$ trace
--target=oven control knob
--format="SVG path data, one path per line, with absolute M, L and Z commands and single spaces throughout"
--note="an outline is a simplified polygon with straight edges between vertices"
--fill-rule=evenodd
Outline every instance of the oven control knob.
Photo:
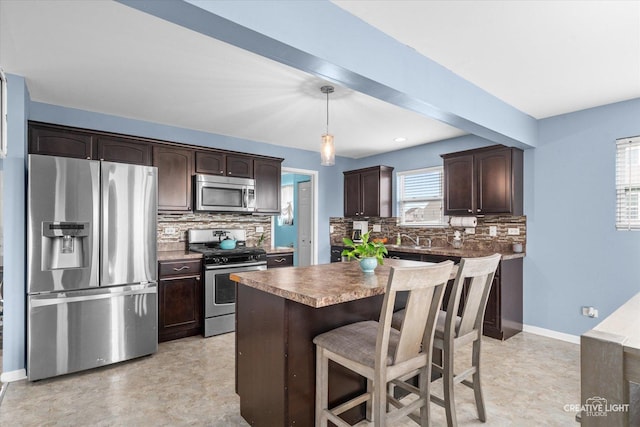
M 220 263 L 220 259 L 217 257 L 213 257 L 212 260 L 213 264 L 218 264 Z
M 221 261 L 226 264 L 228 262 L 228 258 L 227 257 L 223 257 L 222 256 Z

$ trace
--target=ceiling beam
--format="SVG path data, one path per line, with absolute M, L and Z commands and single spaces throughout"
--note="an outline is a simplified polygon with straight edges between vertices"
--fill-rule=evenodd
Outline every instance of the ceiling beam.
M 379 99 L 438 120 L 468 132 L 498 143 L 523 148 L 535 147 L 537 140 L 537 121 L 414 50 L 392 38 L 328 1 L 219 1 L 185 0 L 156 1 L 140 0 L 117 0 L 121 3 L 184 27 Z

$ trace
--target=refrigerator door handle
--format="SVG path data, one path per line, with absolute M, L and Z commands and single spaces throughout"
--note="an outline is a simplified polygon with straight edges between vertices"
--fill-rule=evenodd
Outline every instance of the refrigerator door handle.
M 91 295 L 72 297 L 66 297 L 54 296 L 33 296 L 31 302 L 31 308 L 55 305 L 63 303 L 81 302 L 88 301 L 112 298 L 118 296 L 123 296 L 147 294 L 156 294 L 156 287 L 149 287 L 151 288 L 129 290 L 117 292 L 109 292 Z

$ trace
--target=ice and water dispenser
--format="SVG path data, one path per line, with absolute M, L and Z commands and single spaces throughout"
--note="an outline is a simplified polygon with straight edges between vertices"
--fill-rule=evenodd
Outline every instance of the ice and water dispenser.
M 90 222 L 42 222 L 42 271 L 63 269 L 82 268 L 87 267 L 90 257 L 90 245 L 88 241 L 90 234 Z

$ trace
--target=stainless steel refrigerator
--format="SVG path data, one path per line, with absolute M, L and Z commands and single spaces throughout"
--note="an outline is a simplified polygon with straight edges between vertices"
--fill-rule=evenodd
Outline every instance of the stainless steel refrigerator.
M 36 155 L 30 155 L 28 173 L 28 266 L 27 373 L 31 381 L 105 365 L 157 352 L 157 262 L 156 245 L 157 201 L 157 168 L 109 162 Z

